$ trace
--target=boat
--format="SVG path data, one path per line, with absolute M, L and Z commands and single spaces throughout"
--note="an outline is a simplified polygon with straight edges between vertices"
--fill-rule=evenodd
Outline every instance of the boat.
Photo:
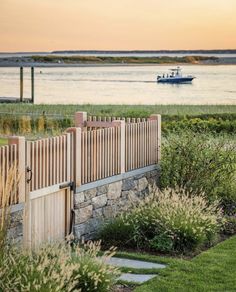
M 183 76 L 181 70 L 183 70 L 179 67 L 172 69 L 168 69 L 172 72 L 169 74 L 163 74 L 162 76 L 158 75 L 157 78 L 157 82 L 160 83 L 191 83 L 192 81 L 195 77 L 191 75 Z

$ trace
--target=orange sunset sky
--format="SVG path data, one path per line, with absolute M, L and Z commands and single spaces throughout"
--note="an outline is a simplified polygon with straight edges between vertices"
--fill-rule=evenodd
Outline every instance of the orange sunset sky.
M 94 50 L 130 50 L 191 49 L 236 49 L 236 0 L 116 0 L 0 0 L 0 52 L 30 51 L 75 50 Z

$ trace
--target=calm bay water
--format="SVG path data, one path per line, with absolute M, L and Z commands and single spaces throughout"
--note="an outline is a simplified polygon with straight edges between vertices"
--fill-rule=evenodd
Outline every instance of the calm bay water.
M 156 79 L 157 74 L 168 73 L 169 66 L 162 66 L 123 66 L 101 67 L 75 67 L 35 68 L 35 97 L 36 103 L 55 104 L 59 103 L 64 104 L 80 103 L 103 104 L 236 104 L 236 65 L 225 65 L 214 66 L 192 65 L 182 66 L 183 74 L 191 74 L 197 77 L 192 84 L 182 84 L 178 85 L 164 84 L 157 84 Z M 15 97 L 19 96 L 19 68 L 12 68 L 0 68 L 0 97 Z M 24 97 L 30 97 L 30 69 L 26 67 L 24 78 Z

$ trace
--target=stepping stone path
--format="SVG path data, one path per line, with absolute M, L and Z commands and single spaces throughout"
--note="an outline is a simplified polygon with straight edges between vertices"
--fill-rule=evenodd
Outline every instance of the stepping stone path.
M 166 265 L 143 261 L 121 258 L 113 257 L 107 260 L 107 264 L 118 267 L 122 267 L 140 269 L 162 269 L 166 267 Z M 138 284 L 143 283 L 157 276 L 154 274 L 139 274 L 124 273 L 117 279 L 129 282 L 138 283 Z
M 138 283 L 140 283 L 138 284 L 143 283 L 157 276 L 158 275 L 144 274 L 134 274 L 128 273 L 124 273 L 117 279 L 120 280 L 128 282 Z

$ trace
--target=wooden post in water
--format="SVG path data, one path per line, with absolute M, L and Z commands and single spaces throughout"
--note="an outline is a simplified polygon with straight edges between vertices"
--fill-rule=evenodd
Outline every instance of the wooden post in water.
M 34 105 L 34 67 L 31 67 L 31 101 Z
M 20 67 L 20 102 L 23 102 L 23 67 Z

